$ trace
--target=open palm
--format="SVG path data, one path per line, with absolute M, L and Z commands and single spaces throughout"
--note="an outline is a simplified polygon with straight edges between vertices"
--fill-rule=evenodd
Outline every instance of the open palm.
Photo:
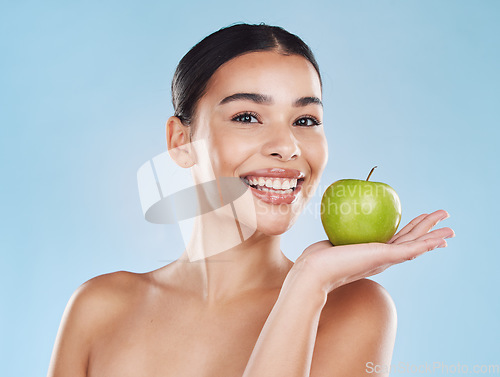
M 334 246 L 327 240 L 318 242 L 308 247 L 296 261 L 296 268 L 307 271 L 310 279 L 327 292 L 347 283 L 377 274 L 393 265 L 414 259 L 421 254 L 439 247 L 447 247 L 446 238 L 454 237 L 454 231 L 448 227 L 430 230 L 441 221 L 449 217 L 448 213 L 442 209 L 429 214 L 423 214 L 415 218 L 398 232 L 386 243 L 368 243 L 338 246 Z

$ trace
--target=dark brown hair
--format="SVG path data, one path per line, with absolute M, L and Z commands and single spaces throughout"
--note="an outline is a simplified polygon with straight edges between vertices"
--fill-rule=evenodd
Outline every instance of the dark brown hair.
M 180 61 L 174 75 L 171 88 L 172 92 L 172 101 L 174 109 L 174 116 L 178 117 L 184 125 L 190 125 L 196 112 L 196 106 L 200 98 L 204 95 L 208 82 L 217 69 L 226 62 L 238 56 L 249 52 L 274 50 L 286 55 L 300 55 L 307 59 L 314 67 L 318 74 L 321 84 L 321 77 L 318 65 L 310 48 L 297 36 L 292 34 L 280 27 L 263 24 L 254 25 L 242 23 L 223 28 L 206 37 L 192 48 Z

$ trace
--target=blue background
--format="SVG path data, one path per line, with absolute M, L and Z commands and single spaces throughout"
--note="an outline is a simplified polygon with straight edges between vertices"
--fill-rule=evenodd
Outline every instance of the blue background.
M 403 363 L 414 367 L 440 362 L 450 365 L 500 364 L 499 250 L 497 245 L 499 201 L 498 144 L 500 1 L 394 1 L 288 1 L 132 2 L 123 1 L 45 2 L 21 1 L 1 2 L 0 21 L 0 157 L 1 161 L 0 230 L 1 265 L 0 284 L 0 374 L 4 376 L 37 376 L 46 374 L 62 312 L 74 289 L 93 276 L 119 270 L 142 272 L 157 268 L 180 256 L 183 246 L 178 226 L 147 224 L 142 215 L 136 183 L 136 170 L 147 160 L 165 151 L 165 122 L 171 114 L 170 81 L 179 59 L 200 39 L 219 28 L 239 21 L 280 25 L 303 38 L 315 52 L 323 74 L 326 130 L 331 157 L 321 187 L 341 178 L 365 178 L 372 166 L 378 165 L 371 180 L 389 183 L 399 193 L 403 207 L 403 225 L 419 214 L 443 208 L 452 216 L 441 225 L 453 227 L 457 235 L 448 246 L 388 270 L 373 279 L 386 286 L 398 309 L 398 331 L 392 364 Z M 320 194 L 284 238 L 283 250 L 293 261 L 309 243 L 326 238 L 315 210 Z

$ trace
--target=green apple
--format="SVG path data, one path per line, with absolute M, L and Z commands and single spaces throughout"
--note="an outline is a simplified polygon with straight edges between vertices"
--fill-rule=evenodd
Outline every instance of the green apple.
M 376 165 L 370 172 L 366 180 L 348 179 L 339 180 L 330 185 L 323 195 L 321 203 L 321 220 L 326 233 L 332 245 L 341 245 L 374 242 L 384 243 L 390 240 L 398 228 L 401 218 L 401 207 L 400 200 L 395 190 L 385 183 L 368 181 Z

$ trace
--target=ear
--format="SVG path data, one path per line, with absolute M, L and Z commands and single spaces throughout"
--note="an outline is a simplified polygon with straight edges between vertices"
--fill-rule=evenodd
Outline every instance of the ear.
M 187 168 L 193 166 L 195 162 L 194 157 L 194 152 L 191 146 L 190 128 L 182 123 L 178 117 L 173 116 L 168 119 L 166 126 L 166 134 L 168 151 L 172 159 L 181 167 Z

